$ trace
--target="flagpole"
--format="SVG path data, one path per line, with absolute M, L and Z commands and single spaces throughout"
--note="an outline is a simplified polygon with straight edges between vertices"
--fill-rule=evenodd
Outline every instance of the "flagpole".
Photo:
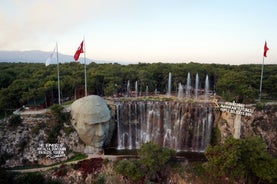
M 83 43 L 84 45 L 83 46 L 84 50 L 83 48 L 84 54 L 84 68 L 85 82 L 85 96 L 87 96 L 87 82 L 86 67 L 86 54 L 85 45 L 86 47 L 85 40 L 85 36 L 83 39 Z
M 264 58 L 265 58 L 263 55 L 263 60 L 261 72 L 261 78 L 260 82 L 259 95 L 259 103 L 261 101 L 262 89 L 262 83 L 263 77 L 264 63 Z
M 58 49 L 58 45 L 56 41 L 56 47 L 57 61 L 57 69 L 58 83 L 58 104 L 60 105 L 61 104 L 60 99 L 60 83 L 59 68 L 59 64 Z

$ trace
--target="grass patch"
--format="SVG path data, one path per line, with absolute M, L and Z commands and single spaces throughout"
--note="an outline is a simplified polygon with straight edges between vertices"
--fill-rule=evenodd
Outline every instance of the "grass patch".
M 73 100 L 69 101 L 67 101 L 63 103 L 62 102 L 62 106 L 64 106 L 69 105 L 73 103 Z
M 74 152 L 74 155 L 65 161 L 66 162 L 70 162 L 84 159 L 88 157 L 86 154 Z
M 66 160 L 61 162 L 56 163 L 49 165 L 42 165 L 36 164 L 20 166 L 10 167 L 12 168 L 7 168 L 7 170 L 25 170 L 29 169 L 42 168 L 55 166 L 61 164 L 69 162 L 76 161 L 84 159 L 88 157 L 87 155 L 82 153 L 74 152 L 74 155 Z

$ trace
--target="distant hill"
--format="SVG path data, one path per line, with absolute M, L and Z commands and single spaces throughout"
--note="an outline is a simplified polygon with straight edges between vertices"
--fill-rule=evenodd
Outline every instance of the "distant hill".
M 51 52 L 47 52 L 36 50 L 32 50 L 30 51 L 0 51 L 0 62 L 10 62 L 19 63 L 17 62 L 26 63 L 45 63 L 46 59 L 50 56 Z M 70 62 L 74 61 L 73 57 L 74 56 L 61 54 L 59 52 L 59 59 L 60 63 L 63 63 Z M 88 63 L 92 62 L 92 60 L 87 58 L 86 57 L 86 62 Z M 93 62 L 99 63 L 103 63 L 103 61 L 95 61 Z M 83 62 L 82 56 L 81 58 L 80 61 Z

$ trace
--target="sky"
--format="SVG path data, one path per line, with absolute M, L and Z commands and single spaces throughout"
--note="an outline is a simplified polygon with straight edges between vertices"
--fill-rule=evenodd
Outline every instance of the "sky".
M 152 0 L 33 0 L 0 0 L 0 50 L 17 50 L 22 51 L 31 50 L 52 51 L 57 42 L 59 53 L 73 55 L 84 38 L 86 57 L 93 60 L 102 60 L 110 62 L 127 63 L 153 63 L 157 62 L 176 63 L 187 63 L 191 62 L 202 63 L 213 63 L 237 65 L 242 64 L 261 64 L 263 59 L 263 48 L 266 40 L 269 50 L 265 59 L 265 64 L 277 64 L 277 9 L 277 0 Z

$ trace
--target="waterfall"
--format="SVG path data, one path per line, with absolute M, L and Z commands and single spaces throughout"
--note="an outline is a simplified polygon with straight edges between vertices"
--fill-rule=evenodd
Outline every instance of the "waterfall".
M 135 85 L 135 97 L 139 96 L 138 95 L 138 82 L 136 80 Z
M 178 97 L 177 95 L 178 99 L 182 99 L 183 97 L 183 87 L 181 83 L 179 83 L 178 90 Z
M 168 91 L 167 96 L 170 97 L 171 95 L 171 86 L 172 80 L 172 76 L 171 72 L 169 72 L 168 83 Z
M 154 93 L 154 95 L 157 95 L 158 93 L 157 88 L 155 88 Z
M 197 72 L 195 82 L 195 97 L 196 101 L 198 99 L 198 95 L 199 81 L 199 77 Z
M 124 148 L 123 143 L 123 138 L 122 134 L 123 136 L 122 130 L 120 126 L 121 125 L 120 121 L 121 123 L 120 117 L 121 117 L 119 113 L 120 113 L 121 105 L 121 103 L 119 102 L 115 102 L 116 110 L 116 116 L 117 132 L 118 141 L 117 144 L 118 144 L 117 149 L 119 149 L 119 150 Z
M 127 86 L 127 95 L 125 96 L 130 97 L 130 81 L 128 79 Z
M 205 100 L 208 100 L 209 98 L 209 79 L 208 75 L 206 75 L 205 84 Z
M 208 103 L 203 104 L 199 103 L 187 103 L 179 101 L 124 101 L 120 102 L 117 102 L 116 108 L 117 132 L 117 149 L 137 149 L 144 143 L 151 141 L 160 145 L 171 148 L 177 151 L 188 152 L 203 152 L 209 143 L 211 134 L 213 119 L 213 105 Z
M 190 72 L 188 72 L 187 77 L 186 91 L 186 98 L 190 98 L 191 85 Z

